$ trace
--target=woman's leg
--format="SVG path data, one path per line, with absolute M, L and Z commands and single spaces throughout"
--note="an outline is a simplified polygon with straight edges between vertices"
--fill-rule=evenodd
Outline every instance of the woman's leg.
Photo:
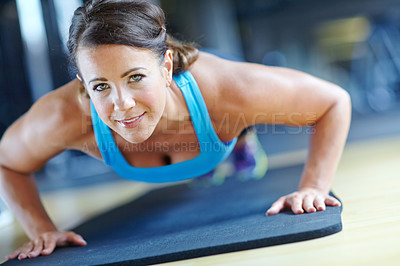
M 268 162 L 267 157 L 258 139 L 256 131 L 254 127 L 248 127 L 240 135 L 231 156 L 230 156 L 224 161 L 219 164 L 215 169 L 204 175 L 194 179 L 188 183 L 192 186 L 199 187 L 207 187 L 224 184 L 225 179 L 229 176 L 235 176 L 241 180 L 259 179 L 265 176 L 268 166 Z
M 255 179 L 259 179 L 265 176 L 268 166 L 268 162 L 267 157 L 258 139 L 256 130 L 254 126 L 252 126 L 244 130 L 239 137 L 238 141 L 233 152 L 233 160 L 235 168 L 235 176 L 241 180 Z

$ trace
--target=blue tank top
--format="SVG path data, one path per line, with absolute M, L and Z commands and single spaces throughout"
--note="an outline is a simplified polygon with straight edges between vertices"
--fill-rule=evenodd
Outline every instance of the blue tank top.
M 91 113 L 93 126 L 96 140 L 104 161 L 107 165 L 111 166 L 116 173 L 122 177 L 132 180 L 153 183 L 162 183 L 179 181 L 200 176 L 209 172 L 212 170 L 231 153 L 238 139 L 236 138 L 226 143 L 221 141 L 214 130 L 209 114 L 199 88 L 194 78 L 190 72 L 186 71 L 185 73 L 173 77 L 177 85 L 181 90 L 187 105 L 194 128 L 199 142 L 200 150 L 200 154 L 195 158 L 185 161 L 164 166 L 140 168 L 131 166 L 125 159 L 117 146 L 109 128 L 100 118 L 91 101 Z

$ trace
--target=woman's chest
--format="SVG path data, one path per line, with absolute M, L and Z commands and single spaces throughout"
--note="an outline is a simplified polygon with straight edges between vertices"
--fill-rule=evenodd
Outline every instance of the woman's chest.
M 131 166 L 144 168 L 149 167 L 157 167 L 186 161 L 197 157 L 200 153 L 200 149 L 199 142 L 195 134 L 181 134 L 177 135 L 173 135 L 159 139 L 149 140 L 139 144 L 133 144 L 126 142 L 117 142 L 117 146 L 125 159 Z

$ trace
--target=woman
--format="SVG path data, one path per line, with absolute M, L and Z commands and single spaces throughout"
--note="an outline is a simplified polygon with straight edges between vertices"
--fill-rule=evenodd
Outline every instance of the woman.
M 56 246 L 74 245 L 85 245 L 83 238 L 75 233 L 58 231 L 47 215 L 39 199 L 37 188 L 31 174 L 40 168 L 52 157 L 66 149 L 76 149 L 103 160 L 114 168 L 121 176 L 147 182 L 169 182 L 195 177 L 206 173 L 219 164 L 232 150 L 240 133 L 249 126 L 256 124 L 281 124 L 299 126 L 313 126 L 315 132 L 311 138 L 309 155 L 297 191 L 282 197 L 272 205 L 266 214 L 273 215 L 288 207 L 296 214 L 307 212 L 323 211 L 327 205 L 340 206 L 339 202 L 328 194 L 345 142 L 349 126 L 351 109 L 349 96 L 344 90 L 330 83 L 294 70 L 228 61 L 196 50 L 192 46 L 175 41 L 167 35 L 164 23 L 164 15 L 161 9 L 147 2 L 106 0 L 91 2 L 76 10 L 72 22 L 68 44 L 71 60 L 77 68 L 77 79 L 50 93 L 38 100 L 27 113 L 18 120 L 6 131 L 0 144 L 1 193 L 21 223 L 31 241 L 8 256 L 9 260 L 15 258 L 24 259 L 52 253 Z

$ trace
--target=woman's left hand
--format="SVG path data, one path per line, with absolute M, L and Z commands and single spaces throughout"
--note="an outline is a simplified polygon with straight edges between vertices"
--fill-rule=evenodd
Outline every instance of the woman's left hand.
M 274 215 L 279 213 L 284 209 L 290 208 L 294 214 L 303 214 L 304 212 L 311 213 L 318 211 L 322 211 L 326 209 L 326 206 L 341 206 L 341 203 L 335 198 L 319 191 L 319 190 L 311 188 L 305 188 L 287 195 L 280 198 L 270 207 L 266 213 L 266 215 Z

